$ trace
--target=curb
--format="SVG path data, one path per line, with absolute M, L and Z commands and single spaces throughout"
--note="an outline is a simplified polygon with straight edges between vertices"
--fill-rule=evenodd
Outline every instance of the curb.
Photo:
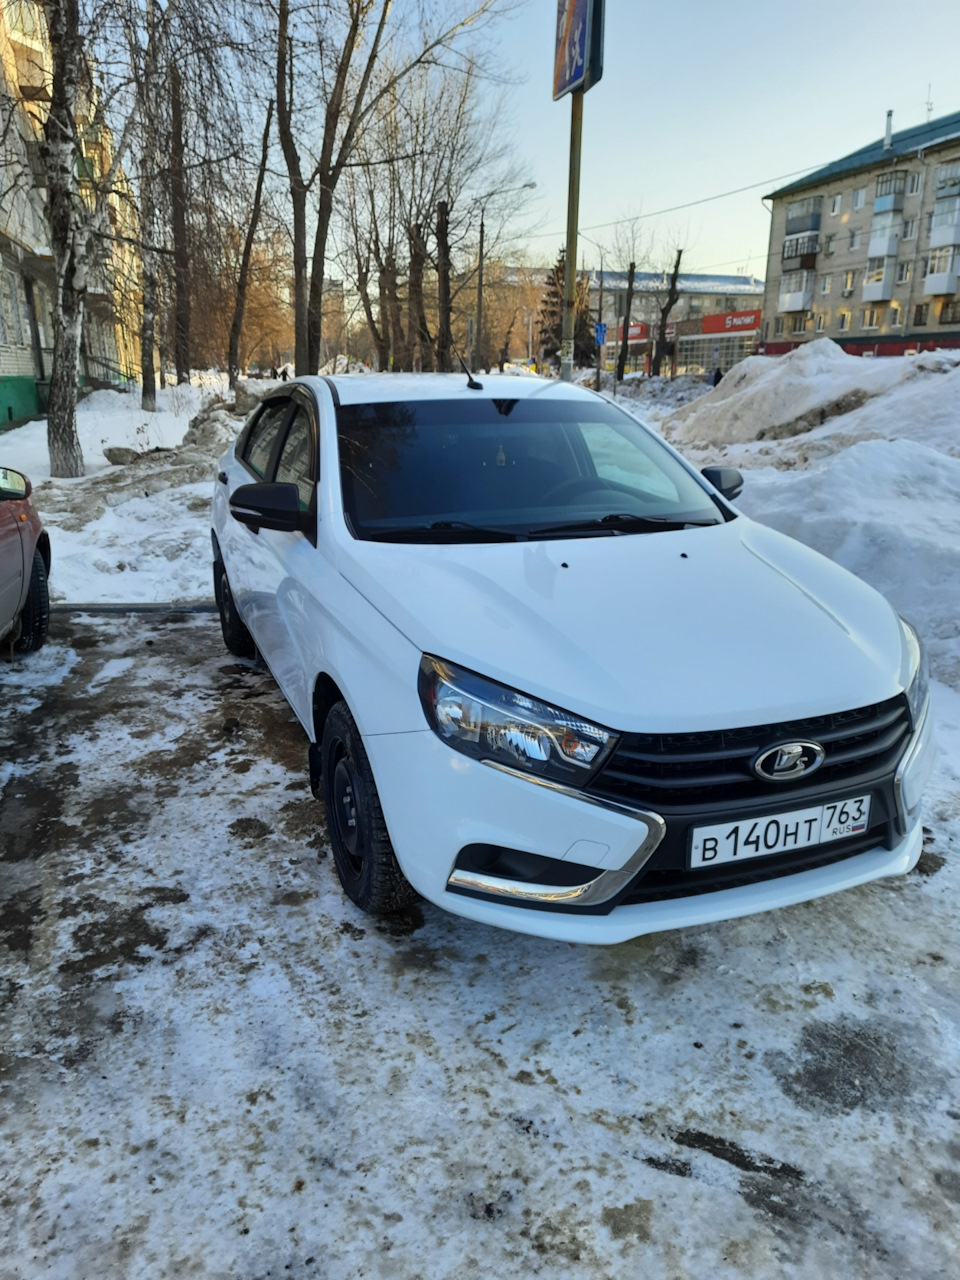
M 163 614 L 178 613 L 191 614 L 214 614 L 218 611 L 215 603 L 195 602 L 182 604 L 167 602 L 94 603 L 53 602 L 50 606 L 50 614 L 87 614 L 96 615 Z

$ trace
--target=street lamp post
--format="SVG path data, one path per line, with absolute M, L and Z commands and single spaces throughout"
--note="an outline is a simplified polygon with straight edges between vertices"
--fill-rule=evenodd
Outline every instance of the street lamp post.
M 474 348 L 473 371 L 479 373 L 482 351 L 482 330 L 484 242 L 485 230 L 484 222 L 486 203 L 494 196 L 520 190 L 533 189 L 537 186 L 536 182 L 529 182 L 519 186 L 492 190 L 479 198 L 481 213 L 479 236 L 477 287 L 476 328 Z

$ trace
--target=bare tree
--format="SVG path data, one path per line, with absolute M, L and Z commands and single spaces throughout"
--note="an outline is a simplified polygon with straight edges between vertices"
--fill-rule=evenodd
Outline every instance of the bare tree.
M 269 143 L 274 103 L 272 98 L 268 105 L 262 141 L 260 165 L 238 275 L 235 305 L 229 340 L 228 363 L 230 386 L 235 387 L 238 371 L 240 338 L 247 293 L 250 264 L 254 241 L 259 223 L 264 181 L 269 151 Z
M 667 350 L 667 328 L 670 314 L 679 297 L 678 280 L 683 249 L 678 247 L 672 269 L 669 275 L 664 271 L 665 288 L 656 295 L 659 314 L 658 327 L 651 369 L 652 376 L 660 376 L 662 363 Z

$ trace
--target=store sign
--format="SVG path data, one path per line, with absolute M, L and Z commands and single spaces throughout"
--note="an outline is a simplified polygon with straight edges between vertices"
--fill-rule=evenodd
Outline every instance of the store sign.
M 649 336 L 649 327 L 646 323 L 640 322 L 632 322 L 629 327 L 629 333 L 628 342 L 635 342 L 646 341 Z M 623 334 L 623 325 L 621 320 L 618 326 L 618 342 L 622 342 Z
M 558 0 L 553 97 L 554 101 L 575 90 L 588 90 L 602 78 L 603 64 L 604 0 Z
M 703 318 L 703 333 L 724 333 L 747 332 L 760 328 L 762 312 L 758 309 L 749 311 L 708 315 Z

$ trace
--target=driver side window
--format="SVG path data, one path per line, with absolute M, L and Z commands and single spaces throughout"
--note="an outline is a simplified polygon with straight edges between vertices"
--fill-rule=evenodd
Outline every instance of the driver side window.
M 299 406 L 288 431 L 279 459 L 275 478 L 277 482 L 293 483 L 298 487 L 300 511 L 305 511 L 309 509 L 315 478 L 310 424 L 307 410 Z

